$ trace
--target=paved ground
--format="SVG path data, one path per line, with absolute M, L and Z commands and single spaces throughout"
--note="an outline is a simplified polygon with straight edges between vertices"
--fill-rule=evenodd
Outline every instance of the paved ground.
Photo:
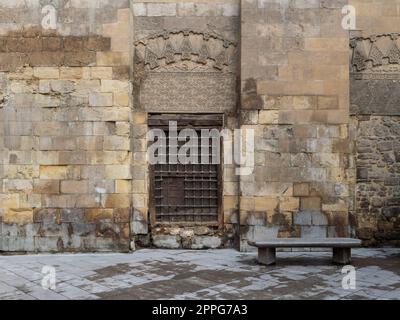
M 400 299 L 400 249 L 390 248 L 386 249 L 358 249 L 353 251 L 353 265 L 356 269 L 356 290 L 343 290 L 341 268 L 330 264 L 330 252 L 278 252 L 278 262 L 276 266 L 268 267 L 257 265 L 255 253 L 240 253 L 234 250 L 191 251 L 183 250 L 141 250 L 131 254 L 80 254 L 56 255 L 0 256 L 0 299 L 336 299 Z M 44 266 L 53 266 L 56 271 L 56 288 L 52 290 L 44 290 L 41 285 L 44 276 L 42 272 Z

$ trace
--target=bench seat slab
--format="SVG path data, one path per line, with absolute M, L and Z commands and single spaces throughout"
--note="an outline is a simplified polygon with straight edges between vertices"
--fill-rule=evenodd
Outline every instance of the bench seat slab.
M 283 247 L 328 247 L 332 248 L 332 261 L 336 264 L 349 264 L 351 261 L 351 248 L 357 247 L 361 246 L 361 241 L 357 239 L 347 238 L 326 238 L 318 239 L 314 238 L 310 239 L 298 238 L 281 238 L 269 240 L 253 242 L 255 241 L 248 241 L 249 245 L 254 246 L 258 248 L 258 262 L 265 265 L 271 265 L 276 263 L 276 248 Z
M 302 247 L 319 247 L 321 248 L 326 247 L 335 248 L 350 248 L 357 247 L 361 246 L 361 241 L 357 239 L 349 238 L 312 238 L 308 239 L 302 238 L 277 238 L 279 239 L 274 239 L 262 241 L 248 241 L 249 245 L 259 247 L 273 247 L 277 248 L 279 247 L 283 248 Z

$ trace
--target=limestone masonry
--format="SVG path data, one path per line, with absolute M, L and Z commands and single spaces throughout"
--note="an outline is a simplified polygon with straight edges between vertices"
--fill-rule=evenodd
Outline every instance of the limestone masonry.
M 16 1 L 0 0 L 0 252 L 125 251 L 143 246 L 150 247 L 195 249 L 235 247 L 243 251 L 251 250 L 246 241 L 280 237 L 358 237 L 367 245 L 400 245 L 400 0 L 153 0 L 20 0 Z M 194 167 L 159 167 L 149 165 L 147 132 L 152 128 L 164 128 L 167 120 L 176 119 L 179 127 L 231 129 L 255 129 L 254 171 L 249 175 L 237 176 L 234 164 Z M 356 10 L 356 30 L 344 30 L 342 7 L 352 5 Z M 47 16 L 57 19 L 54 29 L 46 27 Z

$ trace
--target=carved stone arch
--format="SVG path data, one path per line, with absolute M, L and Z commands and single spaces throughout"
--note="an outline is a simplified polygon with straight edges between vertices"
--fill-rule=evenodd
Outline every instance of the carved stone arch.
M 208 71 L 232 71 L 229 67 L 234 63 L 237 45 L 234 41 L 228 40 L 217 34 L 208 32 L 189 30 L 179 30 L 167 31 L 165 30 L 159 33 L 153 34 L 139 40 L 134 43 L 135 55 L 135 65 L 142 65 L 148 71 L 175 71 L 180 70 L 184 71 L 193 70 L 197 72 Z M 188 60 L 191 64 L 186 63 Z
M 399 65 L 400 61 L 400 50 L 399 33 L 386 34 L 372 35 L 368 37 L 356 37 L 351 39 L 350 44 L 352 51 L 351 68 L 352 72 L 373 71 L 378 71 L 379 67 L 384 68 L 389 65 Z M 386 67 L 386 69 L 393 69 L 393 67 Z

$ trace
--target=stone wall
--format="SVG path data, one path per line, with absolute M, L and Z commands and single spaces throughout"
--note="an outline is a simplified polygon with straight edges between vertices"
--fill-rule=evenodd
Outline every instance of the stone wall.
M 358 236 L 368 244 L 399 243 L 399 133 L 400 33 L 396 28 L 400 21 L 400 0 L 184 0 L 36 0 L 12 1 L 0 0 L 0 251 L 61 251 L 128 250 L 133 243 L 149 246 L 198 249 L 235 246 L 248 251 L 247 240 L 280 237 Z M 223 165 L 222 172 L 220 218 L 218 225 L 208 226 L 158 225 L 151 220 L 147 149 L 148 115 L 161 112 L 223 114 L 225 129 L 255 129 L 255 168 L 251 175 L 237 177 L 236 165 Z M 342 28 L 342 7 L 348 3 L 356 6 L 357 30 L 347 31 Z M 55 7 L 57 18 L 56 29 L 42 28 L 43 7 L 49 4 Z
M 398 244 L 400 236 L 400 150 L 400 117 L 396 116 L 375 116 L 366 116 L 358 117 L 357 136 L 357 192 L 356 196 L 357 206 L 357 235 L 368 244 L 387 243 Z
M 47 2 L 32 1 L 0 1 L 0 101 L 0 223 L 1 227 L 0 251 L 77 251 L 100 250 L 128 250 L 130 235 L 131 181 L 130 110 L 130 19 L 129 0 L 95 1 L 47 1 L 56 7 L 57 15 L 57 28 L 53 30 L 42 29 L 42 9 Z
M 357 169 L 356 210 L 352 220 L 358 237 L 362 239 L 366 245 L 393 244 L 399 244 L 400 232 L 399 187 L 400 183 L 399 176 L 400 171 L 399 160 L 399 127 L 400 57 L 399 27 L 400 19 L 400 1 L 369 0 L 365 1 L 353 0 L 349 2 L 356 8 L 357 22 L 356 30 L 351 32 L 351 117 L 352 129 L 356 143 Z
M 240 198 L 241 250 L 247 250 L 247 240 L 275 237 L 306 237 L 349 236 L 348 212 L 352 205 L 353 180 L 355 171 L 352 153 L 352 142 L 349 137 L 348 122 L 349 117 L 348 34 L 341 26 L 341 9 L 347 1 L 302 1 L 244 0 L 241 7 L 242 23 L 241 62 L 242 128 L 253 128 L 256 132 L 256 167 L 253 175 L 240 177 Z
M 239 46 L 239 1 L 233 0 L 210 1 L 206 0 L 180 2 L 168 0 L 154 2 L 148 1 L 135 1 L 132 6 L 134 30 L 134 116 L 141 119 L 140 127 L 136 125 L 132 137 L 134 145 L 140 145 L 140 150 L 146 147 L 147 117 L 148 113 L 215 113 L 224 114 L 224 127 L 231 129 L 237 128 L 237 92 L 236 87 Z M 219 226 L 184 226 L 178 223 L 166 226 L 160 225 L 150 220 L 149 209 L 149 169 L 146 160 L 134 149 L 133 157 L 144 160 L 140 162 L 134 161 L 134 182 L 144 186 L 141 192 L 133 195 L 134 216 L 132 223 L 132 232 L 140 245 L 151 243 L 157 247 L 199 249 L 233 246 L 238 227 L 238 179 L 234 172 L 235 167 L 231 165 L 223 165 L 223 196 Z

